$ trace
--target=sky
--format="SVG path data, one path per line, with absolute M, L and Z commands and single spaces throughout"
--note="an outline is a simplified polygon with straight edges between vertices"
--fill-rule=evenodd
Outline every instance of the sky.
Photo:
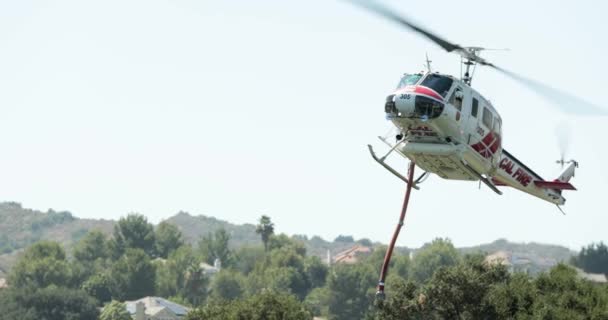
M 428 52 L 434 70 L 459 76 L 459 56 L 446 53 L 426 39 L 341 0 L 280 1 L 276 0 L 240 1 L 137 0 L 127 1 L 0 1 L 0 201 L 18 201 L 28 208 L 66 210 L 81 218 L 117 219 L 131 212 L 142 213 L 156 224 L 181 210 L 238 223 L 255 223 L 261 215 L 271 216 L 279 233 L 320 235 L 329 241 L 341 234 L 387 243 L 397 222 L 405 185 L 371 160 L 366 145 L 371 142 L 380 151 L 384 145 L 377 139 L 393 126 L 384 118 L 383 103 L 403 73 L 421 71 Z M 558 176 L 559 135 L 568 137 L 567 157 L 581 162 L 573 183 L 580 191 L 566 193 L 565 216 L 555 206 L 510 188 L 501 197 L 474 182 L 448 181 L 433 175 L 414 193 L 398 245 L 416 247 L 437 237 L 448 237 L 458 246 L 469 246 L 504 238 L 519 242 L 554 243 L 577 249 L 592 242 L 607 241 L 605 200 L 608 178 L 604 163 L 608 155 L 603 129 L 608 125 L 608 117 L 565 113 L 529 90 L 490 69 L 479 68 L 472 86 L 492 101 L 503 119 L 503 146 L 547 180 Z M 511 49 L 487 53 L 483 56 L 497 65 L 574 94 L 608 109 L 604 99 L 608 50 L 606 1 L 520 1 L 496 2 L 465 0 L 461 1 L 386 1 L 394 10 L 457 44 Z M 406 172 L 407 160 L 394 158 L 390 163 Z

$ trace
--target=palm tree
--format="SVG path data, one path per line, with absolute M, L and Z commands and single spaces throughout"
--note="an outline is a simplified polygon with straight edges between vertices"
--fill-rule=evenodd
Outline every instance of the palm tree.
M 274 232 L 274 224 L 271 222 L 270 217 L 263 215 L 262 216 L 259 220 L 259 224 L 256 227 L 256 233 L 260 234 L 263 242 L 264 243 L 265 251 L 268 251 L 268 242 L 270 238 L 270 237 Z

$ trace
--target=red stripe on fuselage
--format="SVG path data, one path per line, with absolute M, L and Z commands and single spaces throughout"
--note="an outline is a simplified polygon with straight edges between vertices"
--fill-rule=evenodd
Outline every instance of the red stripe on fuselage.
M 414 90 L 415 93 L 417 93 L 425 95 L 436 99 L 440 101 L 443 101 L 443 97 L 440 95 L 435 91 L 430 88 L 422 86 L 416 86 Z

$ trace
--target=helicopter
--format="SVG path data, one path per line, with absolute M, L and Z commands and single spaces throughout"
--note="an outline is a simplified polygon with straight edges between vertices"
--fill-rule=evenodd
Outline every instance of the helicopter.
M 395 229 L 383 261 L 376 293 L 377 302 L 384 300 L 385 281 L 393 250 L 404 221 L 412 189 L 420 189 L 419 185 L 432 173 L 444 179 L 471 181 L 479 181 L 498 194 L 502 194 L 498 187 L 511 187 L 556 205 L 563 214 L 561 207 L 567 201 L 561 193 L 566 190 L 577 190 L 570 182 L 580 164 L 575 160 L 565 160 L 563 152 L 559 163 L 564 171 L 554 180 L 545 180 L 503 147 L 503 121 L 496 107 L 471 85 L 477 65 L 491 68 L 531 88 L 538 94 L 558 104 L 576 105 L 585 113 L 606 114 L 605 110 L 581 99 L 497 66 L 479 55 L 487 48 L 462 46 L 452 43 L 412 22 L 379 3 L 362 0 L 347 1 L 419 34 L 438 45 L 446 51 L 460 55 L 464 73 L 459 77 L 432 71 L 430 61 L 427 55 L 426 72 L 405 73 L 394 90 L 385 98 L 383 107 L 386 119 L 392 122 L 397 132 L 394 136 L 394 142 L 385 137 L 378 137 L 391 148 L 384 156 L 378 157 L 370 144 L 368 148 L 373 159 L 406 183 L 406 191 L 398 223 Z M 409 161 L 407 177 L 386 163 L 387 157 L 395 152 Z M 414 171 L 417 166 L 424 170 L 423 174 L 414 180 Z
M 428 58 L 426 72 L 404 74 L 396 87 L 385 99 L 384 110 L 386 119 L 392 122 L 397 130 L 394 143 L 385 137 L 378 137 L 391 148 L 385 156 L 378 157 L 370 144 L 368 146 L 373 158 L 393 174 L 409 184 L 410 180 L 388 165 L 385 160 L 393 152 L 410 160 L 426 172 L 412 183 L 412 187 L 418 190 L 418 185 L 431 173 L 445 179 L 472 181 L 479 181 L 497 194 L 502 195 L 498 187 L 508 186 L 559 206 L 564 205 L 567 199 L 561 194 L 563 190 L 577 190 L 570 182 L 578 165 L 578 161 L 561 159 L 557 162 L 566 167 L 558 177 L 552 180 L 546 180 L 506 150 L 503 146 L 502 119 L 496 107 L 479 92 L 472 87 L 473 74 L 477 65 L 490 67 L 528 84 L 532 81 L 498 67 L 481 57 L 480 53 L 487 49 L 480 47 L 465 47 L 451 43 L 436 35 L 425 30 L 377 3 L 369 1 L 350 1 L 423 35 L 449 52 L 454 52 L 460 55 L 464 73 L 459 77 L 432 71 Z

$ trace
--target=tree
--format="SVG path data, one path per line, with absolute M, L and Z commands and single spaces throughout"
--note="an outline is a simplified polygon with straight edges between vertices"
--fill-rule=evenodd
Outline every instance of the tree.
M 387 301 L 381 303 L 375 311 L 368 316 L 374 319 L 392 320 L 403 319 L 541 319 L 608 319 L 608 297 L 604 288 L 592 284 L 577 277 L 576 271 L 566 265 L 559 265 L 534 279 L 523 273 L 509 274 L 503 265 L 489 265 L 483 262 L 483 255 L 468 256 L 456 265 L 441 268 L 425 283 L 417 287 L 414 282 L 396 281 Z
M 306 258 L 304 262 L 304 270 L 307 276 L 307 278 L 310 284 L 310 288 L 322 287 L 325 283 L 328 272 L 328 267 L 322 262 L 320 258 L 315 256 L 311 256 Z
M 356 241 L 357 243 L 367 247 L 372 247 L 373 245 L 372 241 L 370 239 L 366 238 L 363 238 Z
M 110 257 L 107 236 L 99 230 L 89 231 L 74 247 L 73 254 L 74 258 L 80 262 L 93 262 L 99 259 L 104 260 Z
M 40 319 L 49 320 L 84 320 L 97 319 L 99 313 L 96 306 L 96 301 L 85 293 L 79 290 L 70 289 L 53 286 L 40 289 L 26 288 L 13 288 L 0 291 L 0 320 L 12 320 L 16 319 L 25 320 L 36 320 Z
M 304 261 L 304 257 L 295 246 L 288 245 L 277 248 L 273 248 L 263 260 L 258 262 L 253 270 L 248 276 L 248 290 L 252 295 L 266 289 L 270 289 L 280 292 L 287 292 L 296 295 L 302 300 L 311 288 L 311 284 L 306 271 Z M 294 241 L 287 238 L 289 241 L 284 243 L 290 243 Z
M 328 312 L 328 307 L 331 294 L 327 287 L 319 287 L 312 289 L 306 297 L 304 303 L 307 307 L 312 312 L 314 316 L 327 316 Z
M 353 243 L 354 241 L 354 240 L 353 236 L 347 235 L 338 235 L 334 240 L 334 242 L 338 242 Z
M 393 263 L 392 270 L 391 270 L 393 274 L 397 274 L 398 275 L 404 279 L 408 279 L 411 271 L 411 261 L 408 255 L 396 255 L 391 259 L 391 263 Z
M 268 241 L 270 237 L 274 232 L 274 225 L 271 221 L 270 217 L 264 215 L 263 214 L 259 220 L 259 224 L 256 227 L 256 233 L 260 234 L 263 243 L 266 251 L 268 251 Z
M 466 257 L 464 261 L 456 265 L 439 268 L 427 282 L 418 286 L 412 281 L 406 281 L 399 277 L 391 279 L 391 289 L 388 300 L 378 304 L 378 308 L 374 312 L 377 319 L 395 320 L 400 319 L 500 319 L 492 306 L 488 301 L 488 293 L 498 284 L 503 283 L 509 279 L 509 274 L 504 266 L 500 265 L 494 266 L 484 264 L 482 255 Z
M 534 311 L 534 306 L 539 297 L 540 293 L 533 280 L 527 274 L 521 273 L 516 273 L 505 282 L 496 284 L 490 290 L 486 298 L 487 303 L 492 306 L 498 319 L 519 319 L 532 318 Z
M 364 264 L 346 265 L 348 264 L 339 264 L 334 267 L 327 280 L 327 287 L 331 293 L 328 306 L 329 318 L 333 320 L 362 319 L 373 301 L 374 289 L 377 273 L 375 269 L 368 265 Z
M 110 271 L 110 277 L 112 298 L 120 301 L 138 299 L 147 296 L 153 295 L 155 291 L 155 269 L 146 253 L 142 250 L 129 248 L 122 257 L 113 264 Z
M 209 278 L 205 274 L 203 270 L 197 265 L 191 265 L 188 269 L 186 273 L 184 286 L 179 296 L 181 298 L 185 299 L 189 303 L 194 306 L 200 305 L 207 298 L 209 282 Z
M 176 250 L 184 244 L 183 237 L 177 226 L 169 222 L 163 221 L 157 226 L 155 235 L 156 247 L 156 251 L 159 257 L 166 259 L 170 253 Z
M 102 306 L 106 302 L 110 301 L 112 296 L 111 293 L 111 281 L 106 273 L 100 273 L 92 276 L 83 283 L 82 286 L 83 291 L 84 291 L 92 297 L 96 299 Z
M 268 290 L 243 300 L 221 301 L 208 304 L 202 308 L 196 309 L 192 311 L 187 315 L 186 320 L 238 320 L 242 319 L 255 320 L 311 320 L 312 316 L 311 312 L 293 296 Z
M 95 230 L 87 233 L 75 246 L 73 252 L 74 259 L 70 262 L 72 273 L 72 281 L 74 287 L 79 287 L 91 277 L 91 276 L 103 273 L 108 268 L 110 261 L 110 250 L 108 237 L 100 231 Z
M 470 256 L 462 263 L 453 266 L 440 268 L 434 273 L 430 281 L 426 284 L 424 292 L 429 310 L 431 310 L 441 318 L 448 319 L 470 319 L 497 318 L 494 309 L 486 302 L 486 296 L 494 284 L 508 281 L 509 275 L 504 265 L 488 265 L 483 263 L 483 256 Z
M 120 219 L 119 221 L 114 227 L 113 239 L 110 243 L 112 253 L 112 257 L 116 260 L 129 248 L 141 249 L 148 255 L 151 257 L 155 257 L 155 237 L 153 225 L 148 222 L 146 217 L 140 214 L 134 213 Z
M 296 239 L 290 239 L 287 235 L 283 234 L 277 235 L 271 235 L 268 240 L 267 251 L 273 251 L 279 249 L 286 248 L 290 248 L 294 250 L 297 254 L 303 257 L 306 255 L 306 248 L 304 244 L 300 241 Z
M 21 287 L 32 286 L 38 288 L 43 288 L 50 285 L 63 286 L 67 286 L 71 284 L 71 270 L 66 258 L 65 251 L 57 242 L 41 241 L 28 248 L 12 269 L 9 278 L 9 283 L 15 287 Z
M 126 305 L 118 301 L 113 301 L 105 306 L 98 320 L 132 320 L 130 313 L 126 309 Z
M 405 280 L 399 277 L 390 282 L 391 288 L 391 292 L 386 301 L 378 301 L 376 308 L 368 314 L 366 319 L 399 320 L 428 319 L 438 319 L 424 314 L 426 296 L 418 293 L 419 289 L 414 282 Z
M 170 254 L 169 258 L 166 261 L 157 263 L 157 274 L 156 278 L 157 284 L 157 295 L 167 297 L 177 297 L 186 301 L 190 304 L 195 305 L 199 304 L 206 298 L 207 292 L 208 280 L 199 266 L 200 260 L 196 258 L 190 246 L 183 246 Z
M 572 262 L 574 265 L 582 269 L 586 272 L 593 273 L 600 273 L 604 274 L 608 276 L 608 247 L 603 242 L 597 243 L 599 244 L 593 243 L 586 247 L 582 248 L 581 252 L 575 257 L 573 257 Z
M 563 264 L 559 264 L 548 272 L 540 275 L 534 281 L 537 289 L 540 294 L 535 301 L 533 315 L 533 319 L 608 319 L 608 296 L 602 294 L 602 288 L 582 279 L 578 278 L 576 270 Z
M 223 267 L 226 267 L 230 265 L 232 261 L 232 253 L 229 247 L 230 236 L 225 229 L 219 229 L 213 234 L 210 233 L 199 240 L 198 247 L 203 260 L 210 264 L 214 264 L 215 259 L 219 259 Z
M 256 246 L 254 247 L 250 246 L 246 246 L 238 249 L 235 254 L 233 269 L 247 276 L 254 268 L 257 262 L 262 260 L 265 254 L 264 248 L 260 246 Z
M 423 283 L 433 275 L 440 267 L 456 265 L 459 260 L 459 254 L 449 239 L 444 239 L 438 238 L 426 245 L 415 254 L 412 262 L 411 275 L 413 279 L 419 283 Z
M 239 298 L 244 294 L 245 280 L 244 276 L 239 273 L 234 272 L 225 270 L 223 270 L 215 275 L 211 283 L 210 293 L 210 297 L 217 300 L 233 300 Z

